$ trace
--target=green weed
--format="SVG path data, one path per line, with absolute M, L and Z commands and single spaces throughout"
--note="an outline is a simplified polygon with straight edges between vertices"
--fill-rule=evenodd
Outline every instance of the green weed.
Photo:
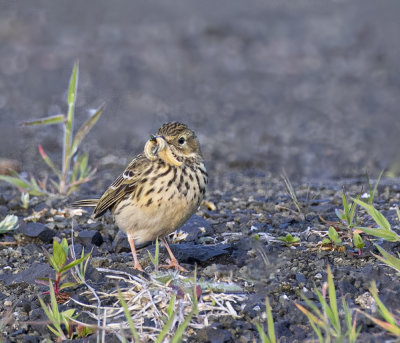
M 344 342 L 355 343 L 362 327 L 356 327 L 356 315 L 353 319 L 352 313 L 343 297 L 342 300 L 342 306 L 345 314 L 343 319 L 347 330 L 344 330 L 339 316 L 339 311 L 337 302 L 336 293 L 333 277 L 330 267 L 328 265 L 327 276 L 327 281 L 322 287 L 321 292 L 314 286 L 314 291 L 316 294 L 320 303 L 321 309 L 320 309 L 309 299 L 302 293 L 300 295 L 309 307 L 309 309 L 295 302 L 296 307 L 307 317 L 320 343 L 334 342 L 339 343 Z
M 374 208 L 374 206 L 364 202 L 358 199 L 353 199 L 359 206 L 363 207 L 372 218 L 379 227 L 380 228 L 357 227 L 357 228 L 365 233 L 375 237 L 381 238 L 388 241 L 395 242 L 400 241 L 400 236 L 395 233 L 395 232 L 391 230 L 391 226 L 387 219 L 383 215 L 381 212 Z
M 71 309 L 61 312 L 59 311 L 57 302 L 56 298 L 56 294 L 51 281 L 50 279 L 48 283 L 50 288 L 49 295 L 50 293 L 51 305 L 46 305 L 39 295 L 40 304 L 49 320 L 51 324 L 47 326 L 50 331 L 58 337 L 58 342 L 73 338 L 72 328 L 70 325 L 70 320 L 74 318 L 75 309 Z M 65 326 L 67 333 L 66 335 L 61 325 Z
M 287 244 L 287 245 L 291 245 L 297 243 L 300 239 L 299 237 L 293 236 L 289 233 L 285 236 L 281 236 L 277 238 L 279 240 Z
M 267 325 L 267 333 L 263 330 L 262 326 L 258 323 L 256 323 L 256 327 L 262 342 L 263 343 L 274 343 L 278 342 L 276 337 L 275 332 L 274 322 L 272 314 L 272 309 L 269 302 L 268 298 L 267 297 L 265 301 L 266 303 Z
M 62 124 L 64 133 L 61 169 L 57 166 L 46 153 L 41 145 L 39 145 L 39 151 L 41 157 L 57 178 L 59 182 L 49 179 L 52 186 L 52 191 L 47 191 L 47 179 L 38 182 L 33 176 L 28 180 L 15 173 L 12 176 L 0 175 L 0 179 L 9 183 L 17 187 L 22 191 L 26 192 L 33 196 L 48 195 L 49 193 L 70 194 L 82 184 L 90 180 L 95 173 L 95 169 L 91 169 L 88 165 L 88 155 L 85 153 L 78 153 L 78 149 L 83 139 L 99 119 L 104 109 L 104 105 L 100 106 L 81 127 L 74 136 L 73 130 L 79 73 L 79 66 L 77 61 L 74 65 L 69 84 L 67 101 L 68 105 L 67 115 L 62 114 L 34 120 L 24 123 L 27 126 L 38 126 L 58 124 Z
M 338 231 L 332 226 L 330 226 L 328 232 L 328 237 L 330 238 L 325 238 L 322 240 L 322 244 L 325 245 L 332 244 L 330 245 L 336 246 L 340 246 L 342 245 L 342 241 L 340 237 L 339 236 Z
M 47 285 L 52 288 L 54 282 L 54 288 L 56 296 L 61 290 L 66 288 L 76 286 L 79 282 L 75 283 L 69 282 L 62 283 L 67 276 L 67 271 L 73 268 L 78 265 L 81 265 L 81 270 L 86 271 L 87 264 L 82 263 L 92 254 L 90 253 L 83 255 L 79 258 L 67 263 L 68 253 L 68 244 L 66 239 L 64 238 L 60 244 L 55 239 L 53 242 L 53 254 L 51 255 L 47 250 L 43 248 L 44 251 L 48 258 L 50 266 L 54 269 L 56 275 L 55 279 L 41 278 L 38 279 L 37 282 L 42 284 Z
M 368 200 L 368 204 L 372 205 L 374 201 L 375 196 L 379 183 L 384 172 L 384 168 L 380 173 L 376 182 L 373 189 L 371 187 L 370 179 L 368 173 L 366 173 L 367 182 L 368 188 L 368 196 L 369 194 Z

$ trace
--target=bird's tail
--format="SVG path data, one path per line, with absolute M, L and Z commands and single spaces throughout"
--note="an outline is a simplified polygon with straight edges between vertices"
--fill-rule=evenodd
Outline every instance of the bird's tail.
M 75 208 L 84 207 L 95 207 L 97 204 L 99 199 L 83 199 L 85 200 L 80 200 L 75 202 L 71 204 L 71 207 Z

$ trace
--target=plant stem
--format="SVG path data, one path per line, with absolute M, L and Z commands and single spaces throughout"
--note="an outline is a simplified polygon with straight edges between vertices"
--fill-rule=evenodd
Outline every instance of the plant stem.
M 66 191 L 67 180 L 71 162 L 70 151 L 72 143 L 74 113 L 76 98 L 76 91 L 77 91 L 79 67 L 78 62 L 75 62 L 72 74 L 70 80 L 68 95 L 68 112 L 67 119 L 64 125 L 64 139 L 63 158 L 62 173 L 62 177 L 60 181 L 60 187 L 59 191 L 63 195 Z

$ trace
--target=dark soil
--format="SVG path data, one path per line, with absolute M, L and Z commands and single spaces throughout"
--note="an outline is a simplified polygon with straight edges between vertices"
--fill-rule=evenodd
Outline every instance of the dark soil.
M 74 240 L 76 252 L 93 250 L 87 277 L 90 285 L 101 291 L 115 290 L 115 282 L 107 281 L 98 267 L 134 273 L 128 245 L 109 214 L 95 222 L 89 220 L 90 213 L 71 219 L 50 211 L 64 208 L 75 200 L 100 195 L 133 156 L 142 151 L 145 141 L 164 121 L 177 120 L 187 123 L 199 136 L 210 177 L 207 199 L 216 205 L 216 211 L 203 207 L 183 228 L 188 234 L 186 240 L 171 246 L 191 276 L 197 264 L 197 276 L 206 280 L 230 280 L 242 288 L 245 300 L 232 305 L 238 316 L 210 317 L 208 327 L 189 332 L 188 342 L 259 342 L 255 323 L 265 323 L 265 297 L 270 299 L 278 337 L 281 342 L 302 342 L 315 336 L 306 318 L 297 309 L 294 302 L 302 302 L 299 291 L 317 301 L 312 289 L 325 283 L 328 264 L 332 268 L 338 296 L 344 296 L 351 308 L 360 308 L 371 314 L 374 309 L 366 302 L 371 281 L 376 281 L 382 301 L 394 312 L 400 308 L 398 276 L 374 257 L 375 247 L 368 238 L 361 254 L 344 238 L 345 250 L 326 249 L 319 244 L 330 226 L 320 220 L 336 221 L 335 209 L 341 208 L 342 186 L 351 197 L 366 191 L 365 170 L 375 177 L 383 167 L 398 176 L 400 139 L 398 122 L 399 74 L 399 4 L 395 1 L 380 3 L 370 0 L 348 2 L 284 1 L 221 2 L 176 0 L 171 3 L 90 1 L 33 1 L 28 4 L 0 1 L 0 157 L 18 160 L 23 172 L 44 175 L 47 171 L 36 150 L 39 142 L 53 159 L 59 162 L 62 136 L 59 128 L 20 128 L 20 121 L 65 112 L 65 93 L 74 58 L 80 58 L 80 76 L 76 126 L 87 118 L 86 110 L 106 102 L 106 111 L 83 143 L 82 150 L 90 152 L 90 163 L 98 167 L 97 177 L 68 198 L 32 198 L 28 210 L 22 209 L 19 192 L 4 183 L 0 183 L 0 221 L 8 214 L 18 215 L 20 227 L 15 233 L 0 236 L 0 330 L 4 342 L 42 342 L 55 341 L 44 324 L 45 318 L 37 297 L 47 288 L 34 282 L 38 278 L 52 273 L 42 248 L 51 249 L 53 239 L 71 238 L 71 227 L 74 222 Z M 397 231 L 399 227 L 395 209 L 400 203 L 399 178 L 381 180 L 375 204 Z M 380 342 L 391 338 L 360 313 L 357 321 L 362 327 L 359 342 Z M 305 216 L 298 213 L 279 175 L 283 166 L 293 182 Z M 154 270 L 146 250 L 154 251 L 154 245 L 140 250 L 139 256 L 147 272 Z M 290 232 L 301 239 L 297 246 L 288 246 L 275 239 Z M 392 254 L 399 251 L 399 244 L 376 241 Z M 358 210 L 358 217 L 363 226 L 374 225 L 365 212 Z M 35 223 L 23 219 L 45 209 L 49 210 Z M 83 290 L 82 286 L 69 291 L 72 297 L 80 298 Z M 167 254 L 162 247 L 160 260 L 165 261 Z M 111 335 L 106 342 L 119 341 Z

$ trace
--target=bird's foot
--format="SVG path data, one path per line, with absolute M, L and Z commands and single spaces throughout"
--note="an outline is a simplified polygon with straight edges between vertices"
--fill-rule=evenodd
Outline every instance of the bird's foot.
M 159 268 L 169 269 L 174 268 L 182 272 L 188 272 L 188 270 L 183 267 L 179 265 L 178 261 L 176 259 L 172 259 L 169 264 L 164 265 L 160 265 Z
M 138 261 L 135 261 L 134 267 L 133 268 L 142 272 L 144 272 L 143 268 L 142 267 Z

